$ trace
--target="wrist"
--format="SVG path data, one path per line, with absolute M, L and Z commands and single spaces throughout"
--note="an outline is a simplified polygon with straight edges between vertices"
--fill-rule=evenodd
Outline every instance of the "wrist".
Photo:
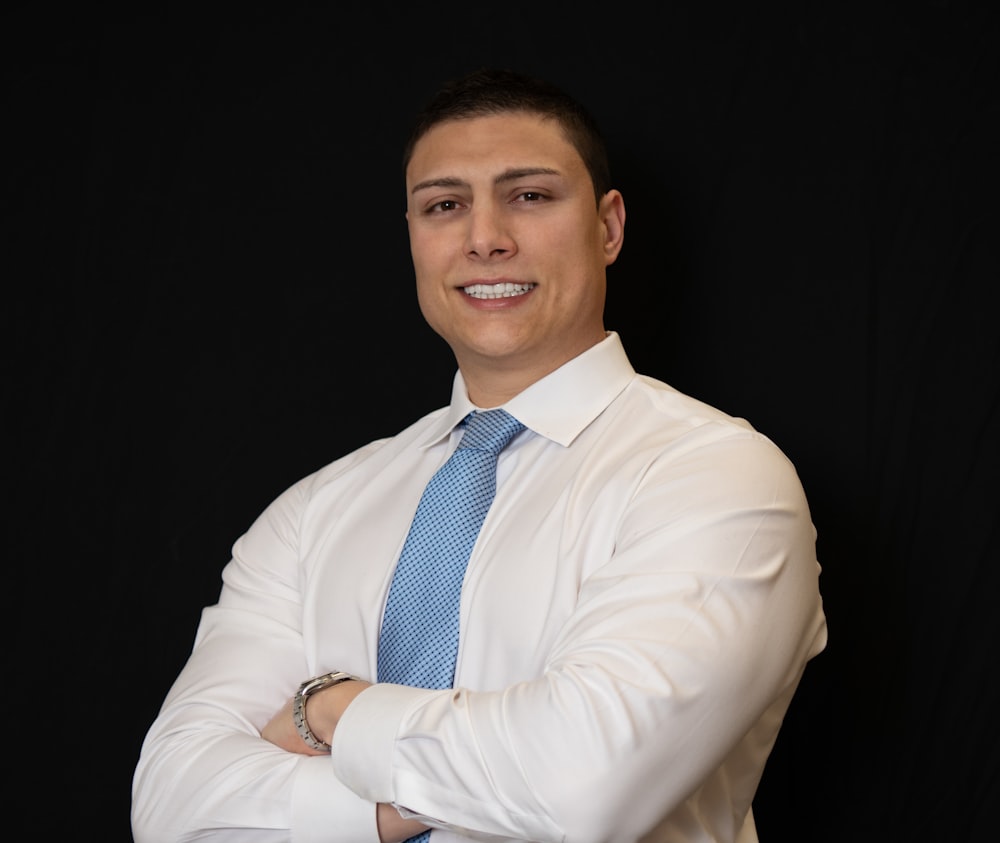
M 293 699 L 292 713 L 295 726 L 303 742 L 312 749 L 322 752 L 329 752 L 333 734 L 340 712 L 336 712 L 331 722 L 328 716 L 328 708 L 324 706 L 312 706 L 313 720 L 307 718 L 307 705 L 316 694 L 347 682 L 360 681 L 354 676 L 341 671 L 335 671 L 306 680 L 299 687 Z

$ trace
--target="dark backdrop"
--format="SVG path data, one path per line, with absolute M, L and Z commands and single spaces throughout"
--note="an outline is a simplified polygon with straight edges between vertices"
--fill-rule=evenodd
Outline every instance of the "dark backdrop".
M 8 451 L 15 454 L 9 587 L 13 669 L 5 683 L 9 770 L 35 809 L 7 808 L 24 833 L 128 841 L 129 784 L 142 737 L 190 647 L 201 607 L 215 600 L 231 544 L 270 500 L 303 474 L 447 401 L 454 361 L 418 315 L 406 242 L 399 151 L 410 116 L 441 80 L 481 64 L 502 64 L 548 76 L 588 102 L 606 131 L 629 213 L 625 251 L 611 271 L 608 326 L 621 334 L 637 368 L 748 420 L 777 441 L 796 464 L 812 503 L 830 632 L 829 649 L 810 665 L 766 772 L 756 805 L 762 841 L 979 841 L 994 838 L 998 787 L 996 660 L 998 387 L 998 18 L 993 4 L 915 0 L 895 10 L 875 4 L 655 4 L 425 5 L 409 12 L 377 2 L 223 16 L 211 13 L 7 13 L 4 27 L 7 284 Z

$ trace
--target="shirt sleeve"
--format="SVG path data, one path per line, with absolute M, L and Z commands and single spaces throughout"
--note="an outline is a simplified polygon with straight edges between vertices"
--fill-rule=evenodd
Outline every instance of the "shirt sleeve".
M 336 728 L 333 767 L 345 784 L 368 800 L 391 802 L 432 825 L 468 838 L 595 842 L 637 839 L 705 791 L 722 815 L 703 820 L 733 826 L 713 839 L 736 839 L 786 709 L 807 661 L 825 646 L 826 627 L 819 592 L 814 529 L 798 477 L 790 463 L 765 437 L 748 434 L 649 465 L 617 521 L 611 557 L 596 563 L 579 585 L 579 599 L 547 656 L 543 675 L 500 689 L 431 691 L 376 685 L 355 699 Z
M 135 843 L 197 839 L 246 843 L 273 841 L 378 841 L 375 805 L 346 788 L 335 776 L 328 756 L 307 756 L 284 752 L 259 736 L 261 729 L 309 673 L 303 646 L 301 600 L 295 536 L 307 485 L 305 480 L 280 496 L 235 545 L 232 559 L 225 568 L 219 602 L 203 611 L 192 653 L 169 692 L 144 741 L 133 782 L 132 823 Z

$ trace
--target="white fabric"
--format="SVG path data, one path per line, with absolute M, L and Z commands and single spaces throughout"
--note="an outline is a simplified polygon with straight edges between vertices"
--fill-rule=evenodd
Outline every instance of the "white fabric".
M 796 472 L 778 448 L 748 425 L 634 371 L 615 333 L 504 405 L 529 427 L 499 456 L 497 494 L 469 563 L 461 601 L 461 633 L 454 692 L 375 684 L 352 703 L 335 734 L 332 760 L 287 755 L 256 735 L 303 679 L 335 668 L 373 679 L 382 609 L 393 567 L 425 483 L 456 447 L 455 424 L 473 408 L 457 373 L 451 403 L 389 439 L 371 443 L 305 478 L 282 494 L 235 544 L 218 604 L 205 610 L 192 653 L 148 735 L 135 775 L 133 821 L 137 843 L 164 839 L 377 841 L 372 801 L 390 801 L 434 824 L 433 843 L 466 839 L 552 841 L 755 841 L 750 801 L 805 662 L 823 649 L 826 639 L 813 526 Z

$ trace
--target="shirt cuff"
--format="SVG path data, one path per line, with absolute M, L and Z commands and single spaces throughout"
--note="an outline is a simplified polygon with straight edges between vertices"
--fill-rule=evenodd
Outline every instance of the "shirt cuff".
M 382 802 L 395 804 L 392 770 L 395 745 L 401 723 L 409 712 L 424 699 L 441 692 L 387 683 L 380 683 L 367 688 L 353 700 L 339 720 L 333 737 L 332 754 L 334 773 L 342 783 L 360 797 L 375 803 Z
M 374 843 L 379 843 L 376 808 L 372 802 L 359 797 L 332 774 L 328 756 L 308 756 L 298 765 L 292 797 L 293 825 L 293 843 L 325 843 L 333 838 Z

